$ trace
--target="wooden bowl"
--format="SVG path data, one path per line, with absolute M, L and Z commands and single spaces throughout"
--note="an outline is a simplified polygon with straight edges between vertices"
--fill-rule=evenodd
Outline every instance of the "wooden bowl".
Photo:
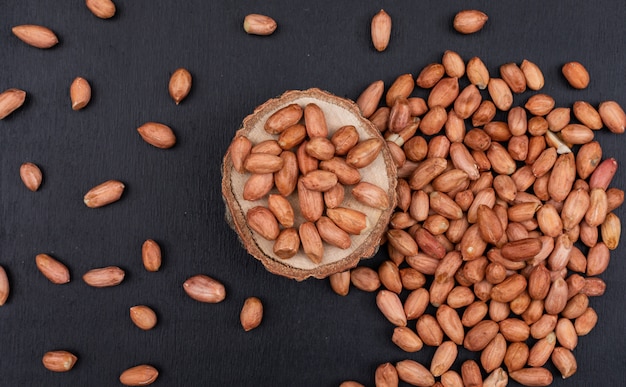
M 360 142 L 374 137 L 382 141 L 383 145 L 373 163 L 359 169 L 362 182 L 368 182 L 376 185 L 384 190 L 389 203 L 388 208 L 378 209 L 365 205 L 355 199 L 351 193 L 351 187 L 347 186 L 342 206 L 364 212 L 371 226 L 359 235 L 352 235 L 350 248 L 343 249 L 324 243 L 324 253 L 321 262 L 315 263 L 304 253 L 301 247 L 295 256 L 287 259 L 280 259 L 273 251 L 274 241 L 265 239 L 247 224 L 246 217 L 248 210 L 259 205 L 267 207 L 267 195 L 260 199 L 252 201 L 243 199 L 243 188 L 251 174 L 247 172 L 241 173 L 235 170 L 231 156 L 231 146 L 224 156 L 222 168 L 222 193 L 226 208 L 226 218 L 231 227 L 235 230 L 247 251 L 264 265 L 268 271 L 300 281 L 310 277 L 321 278 L 355 267 L 361 258 L 369 258 L 376 253 L 396 203 L 396 187 L 397 181 L 396 168 L 386 144 L 380 133 L 371 122 L 362 116 L 357 105 L 351 101 L 314 88 L 302 91 L 288 91 L 278 98 L 269 100 L 255 109 L 253 113 L 245 118 L 235 137 L 245 136 L 254 144 L 271 139 L 277 139 L 278 135 L 268 133 L 264 128 L 264 124 L 271 115 L 280 109 L 291 104 L 297 104 L 304 108 L 308 104 L 313 103 L 319 106 L 325 114 L 329 134 L 328 139 L 339 128 L 345 125 L 352 125 L 356 128 Z M 294 208 L 296 229 L 304 220 L 299 208 L 298 196 L 296 192 L 286 197 Z M 270 193 L 276 193 L 276 186 Z

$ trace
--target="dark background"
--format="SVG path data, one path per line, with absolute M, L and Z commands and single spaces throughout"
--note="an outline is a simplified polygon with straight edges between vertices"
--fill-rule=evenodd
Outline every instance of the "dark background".
M 439 61 L 445 49 L 457 51 L 465 60 L 479 55 L 494 75 L 501 64 L 529 59 L 541 67 L 547 80 L 543 91 L 567 108 L 578 99 L 597 105 L 604 100 L 615 100 L 626 107 L 626 3 L 619 1 L 302 1 L 115 0 L 118 14 L 108 21 L 95 18 L 80 0 L 3 0 L 0 15 L 0 90 L 15 87 L 28 92 L 26 104 L 0 123 L 0 264 L 7 270 L 11 284 L 10 298 L 0 309 L 0 386 L 116 386 L 121 370 L 146 362 L 161 370 L 155 386 L 336 386 L 349 378 L 371 386 L 377 364 L 411 358 L 429 365 L 433 348 L 407 355 L 390 341 L 393 328 L 377 311 L 374 294 L 352 289 L 346 298 L 333 293 L 327 281 L 309 280 L 300 283 L 268 273 L 261 264 L 246 253 L 225 221 L 220 189 L 220 160 L 240 123 L 256 106 L 288 89 L 320 88 L 354 100 L 372 81 L 383 79 L 387 87 L 401 73 L 417 74 L 427 63 Z M 601 276 L 609 284 L 605 296 L 590 300 L 600 317 L 597 327 L 575 348 L 579 371 L 565 382 L 555 375 L 555 386 L 618 386 L 626 381 L 624 298 L 626 272 L 623 244 L 613 254 L 608 271 Z M 227 300 L 215 305 L 197 303 L 186 296 L 181 286 L 185 279 L 201 272 L 225 283 Z M 86 190 L 108 179 L 120 179 L 128 186 L 120 202 L 101 209 L 88 209 L 81 201 Z M 54 29 L 61 42 L 49 51 L 29 47 L 11 34 L 11 26 L 36 23 Z M 176 132 L 179 141 L 172 150 L 159 150 L 142 141 L 135 129 L 146 121 L 164 122 Z M 88 269 L 117 264 L 128 273 L 122 285 L 105 289 L 89 288 L 80 278 Z M 53 285 L 36 270 L 35 254 L 49 253 L 69 266 L 73 281 L 63 286 Z M 393 17 L 393 30 L 388 50 L 376 53 L 369 38 L 370 19 L 382 7 Z M 482 31 L 466 37 L 451 29 L 454 13 L 467 8 L 481 9 L 491 17 Z M 239 312 L 245 298 L 253 295 L 263 299 L 265 314 L 262 326 L 246 334 L 239 324 Z M 47 350 L 68 349 L 80 357 L 73 371 L 59 375 L 42 368 L 41 357 Z M 176 107 L 166 91 L 170 74 L 180 66 L 193 74 L 193 87 L 189 97 Z M 268 14 L 278 22 L 278 30 L 270 37 L 248 36 L 241 27 L 247 13 Z M 575 60 L 584 64 L 591 75 L 591 86 L 580 92 L 569 87 L 559 70 L 564 63 Z M 94 96 L 84 111 L 72 112 L 67 89 L 77 75 L 90 81 Z M 140 261 L 141 244 L 149 237 L 161 244 L 165 260 L 159 273 L 146 273 Z M 158 313 L 160 323 L 150 332 L 139 331 L 128 318 L 129 306 L 146 303 Z M 28 160 L 41 166 L 45 179 L 38 193 L 28 192 L 19 179 L 19 166 Z M 596 135 L 608 155 L 624 163 L 623 138 L 604 130 Z M 383 251 L 363 264 L 376 267 L 387 255 Z M 626 188 L 622 169 L 611 186 Z M 523 104 L 532 92 L 515 96 L 515 105 Z M 472 355 L 461 351 L 454 369 Z

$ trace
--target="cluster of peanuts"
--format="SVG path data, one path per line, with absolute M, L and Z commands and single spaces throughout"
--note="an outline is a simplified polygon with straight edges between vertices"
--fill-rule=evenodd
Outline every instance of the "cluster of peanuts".
M 266 240 L 273 241 L 273 253 L 281 259 L 289 259 L 296 255 L 301 247 L 308 258 L 315 264 L 323 263 L 325 243 L 345 250 L 352 246 L 352 235 L 359 235 L 368 231 L 374 222 L 364 212 L 349 207 L 344 199 L 349 195 L 361 204 L 381 211 L 390 207 L 389 194 L 381 187 L 362 180 L 361 170 L 371 164 L 379 155 L 384 144 L 383 138 L 374 137 L 361 140 L 355 125 L 346 125 L 329 130 L 324 112 L 318 104 L 312 102 L 302 106 L 292 103 L 273 112 L 264 124 L 264 130 L 274 138 L 254 144 L 244 135 L 237 135 L 228 149 L 235 171 L 249 174 L 243 188 L 243 199 L 249 202 L 267 198 L 267 206 L 260 204 L 249 209 L 246 214 L 246 222 L 248 226 Z M 296 214 L 300 214 L 304 220 L 298 224 Z
M 403 352 L 418 352 L 424 345 L 437 347 L 429 367 L 411 358 L 378 366 L 375 373 L 376 386 L 397 386 L 399 380 L 415 386 L 506 386 L 509 378 L 526 386 L 548 386 L 554 379 L 547 365 L 551 362 L 565 379 L 578 370 L 574 353 L 579 337 L 590 333 L 599 318 L 590 304 L 590 298 L 602 295 L 607 287 L 601 276 L 610 263 L 610 252 L 618 247 L 621 231 L 620 220 L 614 212 L 624 201 L 624 190 L 609 187 L 618 167 L 615 158 L 603 158 L 601 146 L 594 138 L 594 132 L 605 127 L 614 133 L 623 133 L 626 126 L 626 114 L 615 101 L 605 101 L 596 108 L 583 100 L 570 107 L 555 107 L 555 100 L 547 94 L 534 93 L 523 106 L 513 106 L 513 94 L 540 90 L 545 82 L 540 68 L 528 60 L 500 66 L 500 77 L 493 77 L 478 57 L 465 62 L 456 52 L 445 51 L 442 62 L 429 64 L 414 78 L 410 73 L 399 76 L 384 94 L 383 80 L 372 83 L 359 97 L 356 104 L 383 134 L 398 169 L 397 206 L 386 233 L 388 257 L 377 269 L 363 265 L 330 277 L 330 285 L 337 294 L 346 295 L 351 285 L 363 291 L 377 292 L 376 303 L 383 315 L 395 326 L 391 339 Z M 590 78 L 579 67 L 577 73 L 567 72 L 566 78 L 574 88 L 584 88 Z M 459 371 L 452 368 L 461 349 L 481 354 L 463 362 Z M 414 95 L 415 86 L 428 90 L 426 99 Z M 494 120 L 498 111 L 506 113 L 506 120 Z M 341 386 L 360 386 L 358 382 L 346 381 Z

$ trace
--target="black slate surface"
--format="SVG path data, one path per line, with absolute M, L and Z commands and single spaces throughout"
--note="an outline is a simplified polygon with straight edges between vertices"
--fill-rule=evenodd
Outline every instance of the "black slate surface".
M 552 95 L 561 107 L 580 99 L 594 104 L 611 99 L 626 107 L 626 3 L 619 1 L 514 2 L 458 1 L 385 2 L 341 1 L 211 1 L 117 0 L 117 15 L 108 21 L 94 17 L 80 0 L 5 1 L 0 14 L 0 90 L 17 87 L 29 93 L 25 105 L 0 123 L 0 264 L 7 270 L 11 284 L 10 298 L 0 309 L 0 386 L 116 386 L 120 371 L 137 364 L 151 363 L 161 371 L 155 386 L 335 386 L 351 378 L 371 387 L 377 364 L 411 358 L 429 364 L 433 348 L 406 355 L 389 340 L 393 329 L 376 308 L 374 295 L 353 289 L 346 298 L 335 295 L 326 281 L 308 280 L 301 283 L 270 274 L 241 247 L 234 232 L 226 225 L 220 190 L 220 160 L 241 120 L 261 103 L 287 90 L 317 87 L 354 100 L 370 82 L 381 79 L 388 85 L 401 73 L 417 74 L 424 65 L 440 60 L 445 49 L 457 51 L 465 60 L 479 55 L 495 75 L 500 64 L 528 59 L 542 67 L 547 81 L 542 92 Z M 575 349 L 579 371 L 567 381 L 555 376 L 554 386 L 617 386 L 626 383 L 623 295 L 626 273 L 623 244 L 613 254 L 608 271 L 601 275 L 608 285 L 605 296 L 590 300 L 599 315 L 598 325 Z M 202 272 L 225 283 L 228 299 L 213 306 L 188 299 L 180 286 L 186 278 Z M 120 179 L 128 186 L 121 201 L 96 211 L 85 207 L 81 200 L 87 189 L 108 179 Z M 61 42 L 48 51 L 29 47 L 11 34 L 11 26 L 37 23 L 55 30 Z M 158 150 L 143 142 L 135 129 L 148 120 L 169 124 L 179 137 L 172 150 Z M 128 273 L 120 287 L 91 289 L 80 278 L 89 268 L 118 264 Z M 369 38 L 369 19 L 382 7 L 394 18 L 390 46 L 384 53 L 375 52 Z M 63 286 L 50 284 L 36 269 L 34 257 L 39 253 L 49 253 L 69 266 L 73 281 Z M 455 12 L 468 8 L 480 9 L 491 17 L 482 31 L 465 37 L 451 28 Z M 254 295 L 264 300 L 265 316 L 261 327 L 246 334 L 239 325 L 239 311 L 246 297 Z M 56 348 L 74 351 L 80 359 L 71 373 L 53 374 L 41 366 L 41 355 Z M 180 66 L 193 73 L 192 94 L 177 107 L 167 94 L 169 75 Z M 264 13 L 278 20 L 278 30 L 270 37 L 248 36 L 241 27 L 247 13 Z M 91 81 L 93 99 L 84 111 L 71 111 L 67 88 L 77 75 Z M 164 263 L 159 273 L 146 273 L 140 262 L 141 243 L 148 238 L 156 239 L 163 247 Z M 572 59 L 584 63 L 591 75 L 591 85 L 581 92 L 568 86 L 559 69 Z M 142 332 L 128 319 L 128 307 L 141 303 L 155 308 L 160 320 L 154 331 Z M 41 166 L 45 181 L 37 193 L 28 192 L 19 179 L 19 165 L 28 160 Z M 607 156 L 624 163 L 623 138 L 604 130 L 596 134 Z M 626 188 L 625 176 L 621 168 L 611 186 Z M 387 256 L 383 252 L 362 264 L 375 267 Z M 523 104 L 532 92 L 515 96 L 515 104 Z M 472 355 L 461 351 L 454 368 Z

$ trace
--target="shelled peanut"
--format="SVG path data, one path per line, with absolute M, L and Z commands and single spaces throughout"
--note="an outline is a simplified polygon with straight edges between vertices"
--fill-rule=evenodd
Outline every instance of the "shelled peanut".
M 352 246 L 352 236 L 366 233 L 373 224 L 364 212 L 349 207 L 347 199 L 348 195 L 364 206 L 383 210 L 391 206 L 386 191 L 374 184 L 362 180 L 361 171 L 377 158 L 384 144 L 382 138 L 369 138 L 361 140 L 355 126 L 347 125 L 329 130 L 324 112 L 317 104 L 312 102 L 302 106 L 292 103 L 273 112 L 264 124 L 264 130 L 274 138 L 254 144 L 244 135 L 236 136 L 230 147 L 230 155 L 234 168 L 238 173 L 249 174 L 243 188 L 242 199 L 253 202 L 267 199 L 267 206 L 260 204 L 249 209 L 246 214 L 246 222 L 248 226 L 266 240 L 274 241 L 273 253 L 281 259 L 290 259 L 301 249 L 312 262 L 318 264 L 322 262 L 326 243 L 345 250 Z
M 410 73 L 399 76 L 389 87 L 385 95 L 382 81 L 373 82 L 356 100 L 362 111 L 384 135 L 398 169 L 397 206 L 386 235 L 388 258 L 376 269 L 363 266 L 331 276 L 330 283 L 337 294 L 348 295 L 350 284 L 363 291 L 378 292 L 376 302 L 382 314 L 395 326 L 392 341 L 405 352 L 417 352 L 425 345 L 438 347 L 429 368 L 413 360 L 403 360 L 394 365 L 400 380 L 413 385 L 469 385 L 504 386 L 510 378 L 523 385 L 544 386 L 551 384 L 554 377 L 545 366 L 550 360 L 565 379 L 576 372 L 577 364 L 573 352 L 580 337 L 590 332 L 599 320 L 589 300 L 604 293 L 606 285 L 601 276 L 610 263 L 610 252 L 618 247 L 622 224 L 614 211 L 624 202 L 624 190 L 609 186 L 617 170 L 617 160 L 603 155 L 600 143 L 594 140 L 595 131 L 607 127 L 612 133 L 624 133 L 626 114 L 614 100 L 601 103 L 598 108 L 580 100 L 571 107 L 557 107 L 553 98 L 540 92 L 530 96 L 523 106 L 513 106 L 513 95 L 543 88 L 544 77 L 538 66 L 526 60 L 500 66 L 500 78 L 492 76 L 480 58 L 472 58 L 465 64 L 458 54 L 447 51 L 441 63 L 428 64 L 415 79 Z M 450 369 L 461 348 L 480 353 L 479 361 L 465 360 L 459 372 Z M 419 97 L 417 89 L 430 89 L 425 98 Z M 495 120 L 498 111 L 506 113 L 506 120 Z M 434 316 L 426 312 L 429 305 L 435 308 Z M 483 382 L 481 368 L 488 376 Z

